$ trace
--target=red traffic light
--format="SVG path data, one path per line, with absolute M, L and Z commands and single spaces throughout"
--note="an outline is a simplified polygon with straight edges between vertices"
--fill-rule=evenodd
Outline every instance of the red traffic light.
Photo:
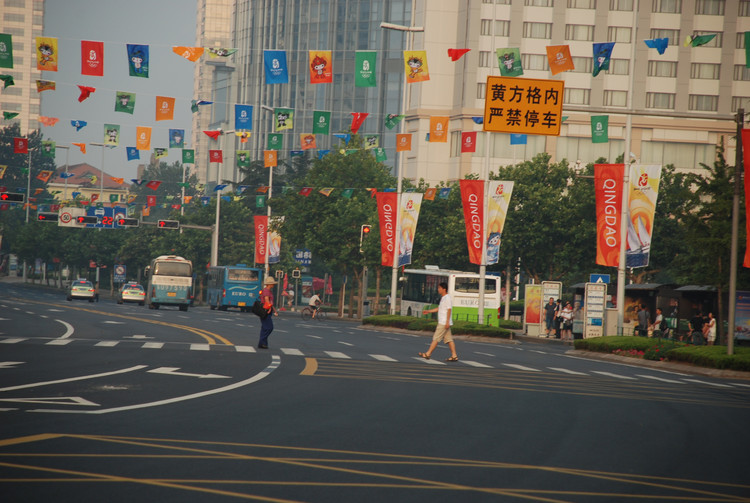
M 99 219 L 95 216 L 79 216 L 75 218 L 77 223 L 82 225 L 87 224 L 97 224 Z
M 178 229 L 179 227 L 179 221 L 173 220 L 159 220 L 157 224 L 159 228 L 172 229 Z
M 139 225 L 139 220 L 136 218 L 120 218 L 116 220 L 117 225 L 123 227 L 138 227 Z
M 4 192 L 0 194 L 0 201 L 9 202 L 24 202 L 25 198 L 24 194 L 20 193 L 10 193 Z
M 52 222 L 57 222 L 58 220 L 58 213 L 50 212 L 41 212 L 37 214 L 37 218 L 39 221 Z
M 371 229 L 371 226 L 367 225 L 364 225 L 362 228 L 362 233 L 366 235 L 370 233 Z

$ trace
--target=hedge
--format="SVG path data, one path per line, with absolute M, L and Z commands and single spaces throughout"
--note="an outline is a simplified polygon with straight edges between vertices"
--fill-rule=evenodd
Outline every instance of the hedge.
M 363 324 L 369 324 L 377 326 L 388 326 L 417 331 L 434 331 L 437 325 L 436 321 L 432 319 L 411 317 L 394 315 L 378 315 L 364 318 Z M 472 322 L 456 321 L 452 328 L 453 335 L 477 335 L 491 337 L 496 337 L 509 338 L 513 332 L 504 328 L 480 325 Z

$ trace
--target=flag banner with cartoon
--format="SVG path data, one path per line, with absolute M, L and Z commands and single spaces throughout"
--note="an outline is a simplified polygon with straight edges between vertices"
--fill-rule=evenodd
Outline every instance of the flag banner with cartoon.
M 488 182 L 487 221 L 487 226 L 486 237 L 487 241 L 486 254 L 486 265 L 498 264 L 499 259 L 499 250 L 503 230 L 508 210 L 514 184 L 514 181 L 501 181 L 493 180 Z
M 183 164 L 194 164 L 195 162 L 195 154 L 194 149 L 183 149 L 182 152 L 182 160 Z
M 56 90 L 56 83 L 55 81 L 45 80 L 36 80 L 36 84 L 37 90 L 38 93 L 49 90 Z
M 284 221 L 284 216 L 271 216 L 269 222 L 269 230 L 268 235 L 269 251 L 268 262 L 269 264 L 278 263 L 280 259 L 281 236 L 278 230 Z
M 281 150 L 283 147 L 283 133 L 269 133 L 267 139 L 267 150 Z
M 595 198 L 597 229 L 597 240 L 596 261 L 598 265 L 617 267 L 619 263 L 619 254 L 621 234 L 622 202 L 625 164 L 595 164 L 594 168 Z
M 629 189 L 629 213 L 626 254 L 626 268 L 648 267 L 650 254 L 650 245 L 652 241 L 655 212 L 661 175 L 662 165 L 640 165 L 632 164 L 630 168 Z
M 172 97 L 156 96 L 156 114 L 155 121 L 169 120 L 173 120 L 174 116 L 174 110 L 175 98 Z
M 591 125 L 592 143 L 608 143 L 608 116 L 604 115 L 602 116 L 591 116 Z
M 571 54 L 569 45 L 561 45 L 559 46 L 547 46 L 546 48 L 550 70 L 553 76 L 563 72 L 573 70 L 575 69 Z
M 56 37 L 36 37 L 36 48 L 37 70 L 50 71 L 56 72 L 58 69 L 58 42 Z
M 250 151 L 246 150 L 236 150 L 236 166 L 246 168 L 250 166 Z
M 391 131 L 406 115 L 400 114 L 388 114 L 385 119 L 385 126 Z
M 332 62 L 331 51 L 322 51 L 310 50 L 309 54 L 310 84 L 332 83 Z
M 120 125 L 114 124 L 104 124 L 104 144 L 111 146 L 118 146 L 120 137 Z
M 249 131 L 252 130 L 253 110 L 253 105 L 235 104 L 235 130 L 245 130 Z
M 287 60 L 286 51 L 280 50 L 264 50 L 264 63 L 266 84 L 288 84 L 289 80 L 287 65 Z
M 300 134 L 300 142 L 302 150 L 306 150 L 310 149 L 317 148 L 315 135 L 307 133 L 308 134 L 302 133 L 304 134 Z
M 429 142 L 447 142 L 448 132 L 449 117 L 431 116 L 430 119 L 430 125 Z
M 185 133 L 185 129 L 169 129 L 169 148 L 184 148 Z
M 481 266 L 482 260 L 483 237 L 484 231 L 484 180 L 477 180 L 461 179 L 459 182 L 465 223 L 469 257 L 470 262 Z
M 204 48 L 202 47 L 173 46 L 172 51 L 176 54 L 192 62 L 196 62 L 200 58 L 204 52 Z
M 374 51 L 356 51 L 355 56 L 355 87 L 376 87 L 376 67 L 377 53 Z
M 223 57 L 227 57 L 237 52 L 237 48 L 227 48 L 215 47 L 213 48 L 204 48 L 209 54 L 210 58 Z
M 501 75 L 505 77 L 515 77 L 523 75 L 523 69 L 520 54 L 520 48 L 505 48 L 503 49 L 496 49 L 496 54 Z
M 660 55 L 663 55 L 666 50 L 668 46 L 669 38 L 658 38 L 654 39 L 644 40 L 644 43 L 650 48 L 656 49 Z
M 137 126 L 136 131 L 136 146 L 138 150 L 150 150 L 151 138 L 151 127 Z
M 274 108 L 274 131 L 276 132 L 286 130 L 291 130 L 293 127 L 294 109 L 284 108 Z
M 394 260 L 394 254 L 396 247 L 396 234 L 395 229 L 396 215 L 398 196 L 396 193 L 376 192 L 376 201 L 378 212 L 379 227 L 381 239 L 381 265 L 392 267 Z M 348 191 L 353 191 L 353 189 L 345 189 Z M 351 197 L 351 193 L 349 195 L 343 197 Z
M 0 33 L 0 68 L 13 68 L 13 54 L 12 35 L 10 34 Z
M 396 134 L 396 151 L 399 152 L 411 151 L 411 143 L 412 133 L 405 133 L 403 134 Z
M 461 143 L 461 153 L 472 153 L 476 151 L 476 144 L 477 132 L 462 132 L 461 135 L 462 140 Z
M 46 157 L 55 158 L 56 145 L 56 141 L 42 141 L 42 155 Z
M 140 44 L 127 44 L 127 51 L 129 74 L 132 77 L 149 78 L 149 66 L 150 62 L 149 57 L 149 46 Z
M 78 120 L 71 120 L 71 125 L 75 128 L 77 132 L 81 129 L 87 126 L 87 122 L 86 121 Z
M 116 94 L 114 112 L 120 112 L 127 113 L 132 115 L 134 113 L 134 109 L 136 101 L 136 93 L 117 91 Z
M 615 42 L 608 42 L 604 43 L 593 43 L 593 69 L 592 74 L 595 78 L 602 70 L 609 70 L 610 61 Z
M 364 136 L 364 146 L 365 150 L 372 149 L 379 147 L 379 140 L 380 136 L 378 135 L 368 135 Z
M 403 193 L 401 200 L 400 218 L 401 226 L 401 234 L 399 237 L 399 244 L 398 265 L 399 267 L 411 264 L 412 254 L 418 219 L 422 201 L 422 193 Z
M 158 158 L 166 157 L 168 154 L 168 149 L 166 148 L 155 148 L 154 151 L 154 155 L 155 159 L 160 159 Z
M 104 46 L 103 42 L 81 40 L 81 75 L 98 76 L 103 76 L 104 70 Z
M 325 111 L 313 111 L 313 128 L 312 130 L 313 134 L 322 134 L 326 135 L 330 134 L 330 130 L 331 112 Z
M 404 56 L 406 79 L 407 83 L 415 83 L 430 80 L 426 51 L 403 51 Z

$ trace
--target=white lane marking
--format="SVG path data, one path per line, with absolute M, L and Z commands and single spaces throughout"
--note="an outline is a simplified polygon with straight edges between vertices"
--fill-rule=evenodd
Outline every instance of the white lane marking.
M 0 369 L 7 368 L 12 368 L 18 365 L 23 364 L 26 362 L 10 361 L 6 361 L 4 362 L 0 362 Z
M 477 354 L 491 357 L 495 357 L 495 355 L 493 354 L 481 352 L 475 352 L 475 354 Z
M 46 315 L 41 315 L 39 316 L 43 319 L 47 319 L 50 318 Z
M 195 343 L 190 345 L 190 350 L 201 351 L 210 351 L 210 345 L 208 344 L 199 344 Z
M 593 371 L 591 372 L 609 377 L 610 377 L 627 380 L 637 380 L 637 379 L 633 377 L 625 376 L 608 372 L 600 371 Z
M 74 341 L 72 340 L 74 339 L 53 339 L 46 343 L 46 345 L 66 345 Z
M 96 346 L 103 347 L 112 347 L 116 346 L 119 342 L 120 341 L 101 341 L 94 345 Z
M 28 412 L 49 412 L 95 414 L 102 414 L 164 405 L 199 398 L 232 390 L 248 385 L 263 379 L 280 366 L 280 356 L 273 355 L 271 364 L 257 374 L 245 380 L 228 385 L 223 387 L 183 396 L 152 402 L 132 405 L 107 409 L 85 411 L 44 409 L 33 409 Z
M 385 355 L 375 354 L 370 354 L 369 356 L 377 360 L 382 361 L 392 362 L 396 362 L 397 360 Z
M 492 368 L 491 366 L 474 361 L 462 360 L 458 360 L 461 362 L 465 364 L 469 365 L 473 367 L 484 368 Z
M 0 318 L 0 321 L 7 321 L 10 319 L 4 318 Z
M 35 315 L 35 312 L 29 311 L 25 311 L 25 313 L 31 315 Z
M 161 367 L 147 371 L 149 373 L 162 374 L 178 376 L 190 377 L 194 377 L 202 379 L 207 378 L 230 378 L 230 376 L 226 376 L 217 374 L 198 374 L 181 372 L 177 372 L 179 369 L 179 367 Z
M 307 337 L 318 339 L 322 339 L 322 337 L 308 334 L 305 334 L 306 338 Z
M 355 345 L 353 344 L 341 341 L 338 341 L 339 344 L 345 345 L 351 347 L 352 347 Z
M 646 378 L 647 379 L 656 380 L 662 382 L 670 383 L 685 384 L 684 382 L 676 380 L 663 378 L 649 375 L 636 375 L 636 377 Z
M 288 331 L 286 330 L 282 330 L 274 328 L 274 332 L 281 333 L 288 333 Z
M 304 356 L 302 352 L 300 350 L 293 348 L 281 348 L 282 353 L 292 356 Z
M 7 344 L 12 344 L 20 342 L 27 340 L 27 338 L 10 338 L 1 340 L 0 339 L 0 343 Z
M 548 368 L 548 369 L 573 375 L 588 375 L 588 374 L 581 372 L 571 370 L 563 368 L 546 367 Z
M 324 351 L 327 355 L 333 358 L 346 359 L 350 359 L 352 358 L 345 354 L 340 352 L 330 351 Z
M 255 353 L 256 351 L 254 347 L 250 346 L 234 346 L 236 352 L 240 352 Z
M 48 311 L 53 312 L 64 312 L 64 310 L 51 308 L 49 309 L 48 310 Z
M 443 362 L 431 359 L 427 359 L 417 356 L 419 357 L 413 357 L 413 359 L 420 361 L 427 364 L 438 365 L 445 365 L 445 363 Z
M 504 366 L 510 367 L 519 370 L 527 371 L 540 372 L 540 370 L 535 368 L 527 367 L 522 365 L 514 364 L 503 363 Z
M 738 383 L 729 383 L 734 386 L 746 387 L 750 388 L 750 384 Z
M 139 340 L 146 339 L 152 339 L 152 337 L 144 335 L 134 335 L 130 336 L 126 336 L 123 338 L 130 339 L 141 339 Z
M 703 384 L 717 387 L 726 388 L 732 388 L 732 386 L 723 384 L 715 383 L 704 381 L 693 379 L 682 379 L 685 381 L 699 384 Z
M 53 405 L 66 405 L 89 406 L 100 406 L 99 404 L 92 402 L 81 397 L 35 397 L 31 398 L 18 398 L 4 399 L 0 398 L 0 401 L 30 403 L 39 403 Z
M 62 324 L 66 329 L 66 332 L 58 339 L 65 339 L 71 336 L 74 332 L 74 328 L 68 323 L 62 320 L 58 319 L 54 320 Z
M 161 349 L 164 345 L 164 343 L 156 342 L 146 342 L 140 347 L 147 349 Z
M 390 340 L 399 341 L 400 339 L 398 338 L 386 336 L 379 336 L 380 338 Z
M 529 350 L 532 352 L 540 354 L 548 354 L 547 352 L 538 350 Z
M 121 324 L 125 324 L 125 322 L 115 321 L 109 320 L 102 322 L 105 324 L 115 324 L 119 325 Z
M 147 365 L 137 365 L 135 366 L 119 370 L 95 374 L 87 375 L 51 381 L 46 381 L 8 387 L 4 388 L 0 388 L 0 392 L 17 390 L 55 384 L 91 379 L 126 373 L 142 369 L 147 367 Z

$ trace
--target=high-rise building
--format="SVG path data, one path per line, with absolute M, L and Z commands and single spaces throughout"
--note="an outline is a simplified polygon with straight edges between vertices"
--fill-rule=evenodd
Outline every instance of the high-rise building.
M 35 81 L 41 77 L 41 71 L 37 70 L 34 58 L 36 37 L 43 36 L 44 0 L 3 0 L 2 16 L 0 16 L 0 33 L 12 35 L 14 69 L 0 68 L 0 73 L 13 76 L 16 85 L 0 90 L 0 110 L 20 113 L 11 121 L 5 121 L 3 125 L 14 123 L 19 123 L 22 136 L 30 131 L 38 128 L 38 118 L 40 111 L 40 95 L 35 88 Z

